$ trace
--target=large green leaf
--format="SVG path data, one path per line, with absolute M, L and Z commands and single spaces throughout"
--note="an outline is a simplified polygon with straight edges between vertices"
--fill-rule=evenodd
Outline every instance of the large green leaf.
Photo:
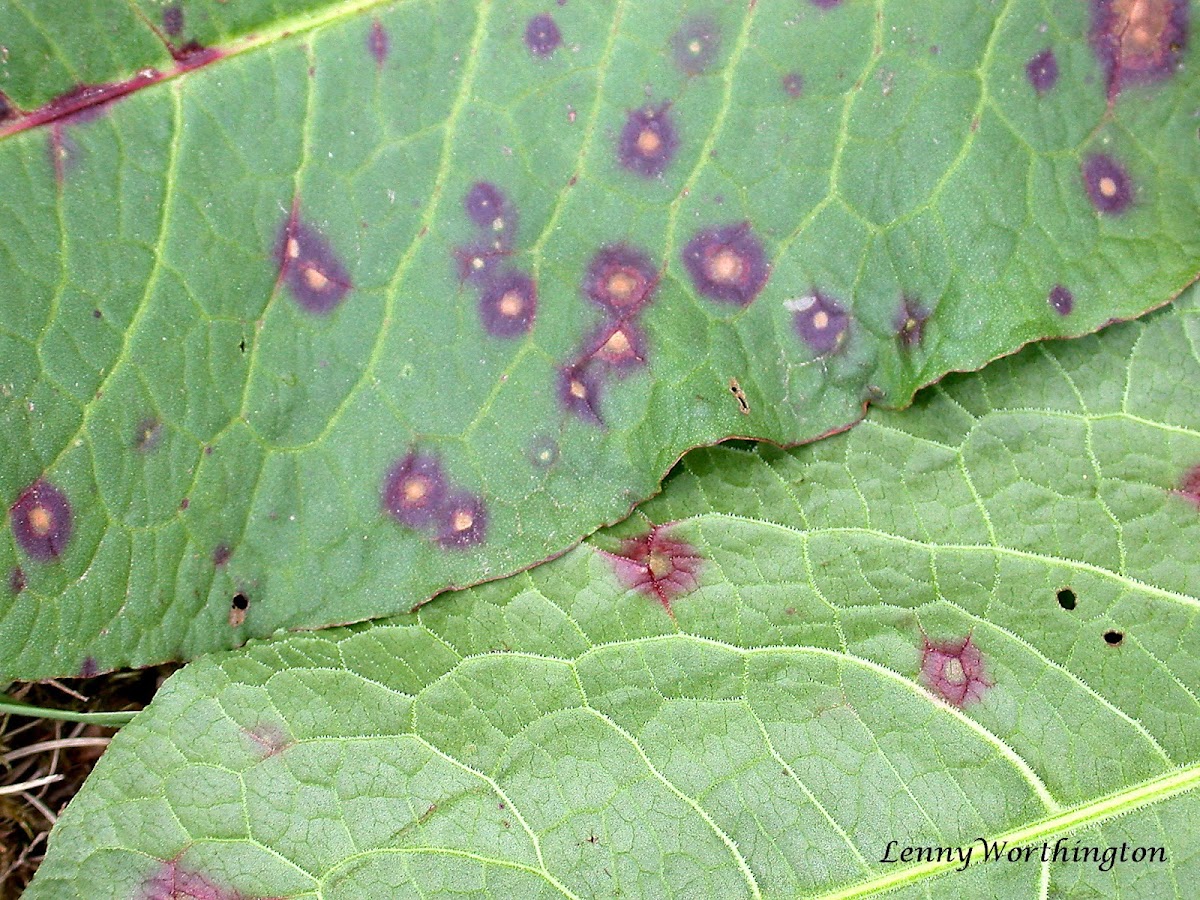
M 531 572 L 457 593 L 394 620 L 314 635 L 292 635 L 190 664 L 118 737 L 60 823 L 30 897 L 134 896 L 155 878 L 207 884 L 215 896 L 430 897 L 783 897 L 827 893 L 848 897 L 908 884 L 908 897 L 1187 896 L 1200 880 L 1196 787 L 1200 782 L 1200 572 L 1194 564 L 1200 533 L 1200 313 L 1194 292 L 1175 309 L 1077 341 L 1035 346 L 976 375 L 949 378 L 904 415 L 873 413 L 854 431 L 800 450 L 698 449 L 634 520 Z M 1031 861 L 971 865 L 894 863 L 903 846 L 959 847 L 983 837 L 1036 847 Z M 1039 862 L 1060 837 L 1066 850 L 1126 845 L 1124 862 Z M 1165 847 L 1163 862 L 1131 861 L 1136 847 Z
M 1200 254 L 1200 165 L 1193 112 L 1200 104 L 1185 3 L 1155 0 L 1133 46 L 1118 3 L 1109 22 L 1080 3 L 761 3 L 577 2 L 552 7 L 559 47 L 538 3 L 429 0 L 368 4 L 170 3 L 176 62 L 163 63 L 164 4 L 21 2 L 0 5 L 11 114 L 0 135 L 0 503 L 8 511 L 0 571 L 0 673 L 27 678 L 70 674 L 194 655 L 276 632 L 405 611 L 446 587 L 502 576 L 562 551 L 650 494 L 683 450 L 736 435 L 799 443 L 849 425 L 868 400 L 902 406 L 917 387 L 1046 335 L 1079 334 L 1166 302 L 1196 276 Z M 642 295 L 636 254 L 601 253 L 615 242 L 645 253 L 649 303 L 617 316 L 583 294 L 596 259 L 607 264 L 600 301 Z M 464 280 L 454 252 L 487 239 L 507 254 L 483 259 L 485 287 Z M 539 304 L 529 332 L 528 299 L 500 290 L 494 264 L 535 278 Z M 501 187 L 510 206 L 476 203 L 474 224 L 463 201 L 480 179 Z M 125 75 L 123 84 L 78 89 L 35 109 L 49 85 Z M 716 228 L 728 252 L 703 252 Z

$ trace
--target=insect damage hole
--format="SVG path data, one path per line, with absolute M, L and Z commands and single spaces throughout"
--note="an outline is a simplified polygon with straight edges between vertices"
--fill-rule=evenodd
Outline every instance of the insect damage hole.
M 229 614 L 229 623 L 231 627 L 239 627 L 244 623 L 250 602 L 248 596 L 242 592 L 238 592 L 232 597 Z
M 1124 636 L 1123 632 L 1115 630 L 1109 630 L 1104 632 L 1103 637 L 1106 643 L 1111 646 L 1115 646 L 1119 645 L 1123 642 Z
M 736 378 L 731 378 L 729 384 L 729 388 L 738 404 L 741 415 L 749 415 L 751 411 L 746 395 Z
M 1075 592 L 1069 587 L 1065 587 L 1057 591 L 1056 598 L 1060 607 L 1066 610 L 1072 610 L 1076 609 L 1077 599 Z

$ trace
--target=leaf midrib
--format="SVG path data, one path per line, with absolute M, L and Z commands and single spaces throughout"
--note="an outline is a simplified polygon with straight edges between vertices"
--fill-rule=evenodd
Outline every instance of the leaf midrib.
M 1059 836 L 1124 815 L 1188 792 L 1200 785 L 1200 762 L 1026 825 L 1016 827 L 987 839 L 1007 843 L 1011 846 L 1019 846 Z M 923 863 L 896 870 L 820 896 L 821 900 L 848 900 L 891 890 L 952 871 L 962 865 L 956 858 L 947 861 Z

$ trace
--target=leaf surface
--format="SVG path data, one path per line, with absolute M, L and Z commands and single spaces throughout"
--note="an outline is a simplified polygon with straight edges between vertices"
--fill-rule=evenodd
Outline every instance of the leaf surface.
M 163 4 L 6 3 L 2 14 L 12 105 L 0 137 L 0 503 L 7 512 L 0 571 L 0 673 L 25 678 L 77 674 L 197 655 L 277 632 L 404 612 L 446 588 L 504 576 L 561 552 L 649 495 L 684 450 L 736 435 L 799 443 L 849 426 L 869 401 L 898 406 L 947 371 L 973 369 L 1038 337 L 1080 334 L 1168 301 L 1197 275 L 1200 167 L 1193 113 L 1200 103 L 1184 4 L 1171 3 L 1113 68 L 1112 23 L 1100 30 L 1085 4 L 964 4 L 579 2 L 558 6 L 454 0 L 288 5 L 180 3 L 175 57 L 162 61 Z
M 532 571 L 463 591 L 390 621 L 269 641 L 190 664 L 119 735 L 59 824 L 30 897 L 134 896 L 155 878 L 204 878 L 235 896 L 852 897 L 898 887 L 900 896 L 1182 896 L 1199 881 L 1196 818 L 1200 767 L 1197 539 L 1200 495 L 1200 317 L 1194 292 L 1174 309 L 1076 341 L 1034 346 L 975 375 L 949 377 L 904 414 L 874 412 L 853 431 L 799 450 L 697 449 L 637 517 Z M 1035 848 L 1028 861 L 973 863 L 956 874 L 957 862 L 883 862 L 889 846 L 961 847 L 982 837 Z M 1042 863 L 1040 846 L 1064 847 L 1164 847 L 1164 860 L 1100 866 L 1096 858 Z

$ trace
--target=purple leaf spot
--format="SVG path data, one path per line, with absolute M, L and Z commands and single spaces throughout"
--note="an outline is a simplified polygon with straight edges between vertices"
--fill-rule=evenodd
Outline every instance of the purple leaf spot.
M 161 421 L 153 417 L 149 417 L 138 423 L 134 438 L 134 447 L 138 452 L 145 453 L 152 451 L 161 443 L 163 428 Z
M 658 107 L 647 106 L 629 113 L 620 135 L 618 143 L 618 158 L 621 165 L 628 170 L 644 177 L 659 177 L 675 157 L 679 144 L 678 133 L 669 114 L 669 104 L 665 103 Z
M 804 88 L 804 80 L 801 74 L 796 72 L 792 72 L 784 76 L 782 80 L 782 87 L 789 97 L 796 99 L 802 96 Z
M 39 479 L 25 490 L 10 509 L 11 526 L 17 543 L 33 560 L 46 561 L 57 558 L 64 550 L 72 533 L 72 516 L 70 504 L 62 491 L 48 481 Z
M 9 587 L 10 591 L 14 596 L 21 593 L 24 589 L 26 585 L 26 577 L 23 569 L 19 566 L 15 566 L 10 570 L 9 579 Z
M 482 543 L 486 537 L 488 518 L 485 505 L 480 497 L 469 493 L 461 492 L 448 497 L 439 513 L 437 525 L 437 540 L 440 545 L 448 549 L 466 549 Z
M 924 334 L 924 326 L 931 313 L 913 298 L 904 298 L 895 318 L 895 325 L 897 337 L 903 346 L 910 349 L 921 344 Z
M 615 370 L 625 370 L 645 365 L 647 355 L 644 336 L 639 328 L 630 322 L 607 323 L 595 332 L 585 344 L 590 357 Z
M 672 602 L 698 588 L 698 575 L 704 563 L 703 558 L 695 548 L 686 542 L 670 538 L 661 527 L 655 526 L 645 535 L 624 541 L 616 554 L 603 553 L 611 562 L 618 577 L 626 589 L 634 590 L 661 603 L 665 610 L 673 617 Z
M 390 45 L 388 34 L 378 19 L 374 19 L 367 37 L 367 46 L 369 51 L 374 58 L 378 67 L 382 67 L 388 57 Z
M 1050 291 L 1048 297 L 1048 302 L 1055 312 L 1063 316 L 1069 315 L 1073 311 L 1074 301 L 1073 294 L 1069 289 L 1062 285 L 1055 285 Z
M 281 229 L 278 250 L 281 278 L 289 287 L 293 298 L 302 309 L 318 315 L 328 314 L 339 305 L 353 286 L 349 275 L 341 261 L 337 258 L 325 237 L 316 229 L 300 221 L 294 211 Z
M 1200 508 L 1200 463 L 1189 469 L 1183 476 L 1176 493 L 1187 499 Z
M 1133 198 L 1132 183 L 1125 169 L 1112 158 L 1104 154 L 1093 154 L 1086 158 L 1082 167 L 1082 173 L 1087 194 L 1093 206 L 1101 213 L 1115 215 L 1122 213 L 1130 206 Z
M 439 460 L 434 455 L 413 449 L 407 455 L 391 466 L 385 477 L 382 493 L 383 510 L 401 524 L 413 528 L 419 528 L 431 525 L 438 519 L 448 493 L 448 485 Z
M 698 231 L 682 250 L 682 260 L 698 293 L 708 298 L 744 306 L 753 301 L 765 285 L 769 276 L 769 268 L 762 245 L 752 231 L 749 221 Z
M 814 290 L 810 295 L 786 302 L 786 307 L 794 312 L 793 325 L 798 335 L 817 355 L 823 355 L 840 348 L 846 337 L 849 325 L 849 315 L 838 302 Z
M 1106 72 L 1109 98 L 1115 98 L 1123 88 L 1134 84 L 1155 82 L 1170 76 L 1176 69 L 1187 44 L 1189 17 L 1189 0 L 1092 0 L 1092 25 L 1089 37 L 1093 48 Z
M 608 312 L 620 318 L 624 318 L 635 314 L 650 301 L 657 286 L 658 272 L 646 253 L 624 244 L 613 244 L 601 248 L 590 261 L 583 283 L 583 292 L 588 299 Z
M 474 183 L 464 197 L 464 207 L 469 219 L 490 235 L 494 235 L 497 247 L 505 247 L 515 233 L 515 213 L 503 192 L 493 184 L 483 181 Z
M 219 544 L 214 549 L 212 553 L 212 560 L 214 567 L 220 568 L 224 566 L 232 556 L 232 549 L 226 544 Z
M 206 876 L 182 867 L 176 859 L 164 863 L 149 877 L 135 896 L 137 900 L 253 900 L 248 896 L 231 888 L 224 888 Z
M 87 678 L 94 677 L 99 671 L 99 665 L 96 659 L 91 656 L 85 657 L 80 666 L 78 677 Z
M 1040 95 L 1053 88 L 1058 79 L 1059 73 L 1056 57 L 1052 49 L 1047 49 L 1033 56 L 1027 64 L 1025 69 L 1028 80 L 1036 92 Z
M 480 298 L 479 307 L 481 320 L 488 333 L 498 337 L 514 337 L 528 333 L 533 325 L 537 307 L 537 296 L 535 283 L 528 275 L 518 272 L 509 272 L 500 275 L 485 285 Z
M 588 422 L 597 425 L 603 425 L 599 410 L 602 388 L 601 367 L 587 361 L 563 367 L 559 373 L 558 397 L 565 410 Z
M 925 684 L 950 704 L 959 708 L 981 699 L 986 689 L 993 686 L 991 681 L 985 676 L 982 655 L 969 635 L 964 639 L 936 644 L 925 637 L 922 651 L 921 676 Z
M 528 21 L 523 38 L 530 52 L 536 57 L 543 58 L 550 56 L 562 43 L 561 33 L 554 19 L 551 15 L 544 13 L 535 16 Z
M 680 70 L 689 75 L 696 75 L 702 73 L 712 64 L 719 52 L 721 43 L 720 32 L 716 23 L 712 18 L 705 16 L 697 16 L 687 20 L 673 36 L 671 41 L 676 65 Z
M 810 0 L 811 4 L 823 10 L 827 10 L 832 9 L 839 5 L 843 0 Z
M 478 285 L 485 285 L 498 275 L 506 257 L 510 255 L 508 250 L 482 243 L 476 243 L 455 248 L 454 253 L 459 280 Z
M 177 4 L 171 4 L 164 7 L 162 11 L 162 18 L 163 28 L 168 36 L 175 37 L 182 33 L 184 26 L 184 13 L 182 8 Z

